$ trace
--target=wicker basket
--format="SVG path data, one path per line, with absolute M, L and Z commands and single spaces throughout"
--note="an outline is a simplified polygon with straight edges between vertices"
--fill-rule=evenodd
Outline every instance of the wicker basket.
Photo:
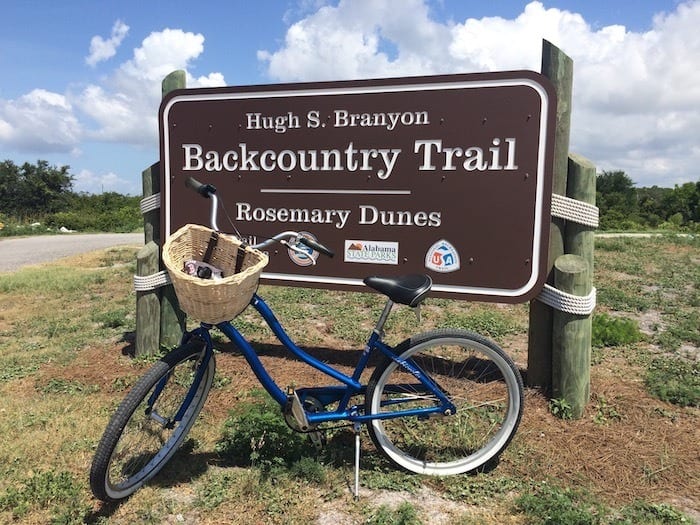
M 203 226 L 188 224 L 177 231 L 167 239 L 163 248 L 162 258 L 171 278 L 181 309 L 191 317 L 207 323 L 213 324 L 233 319 L 245 309 L 257 288 L 260 274 L 268 262 L 268 256 L 261 252 L 246 246 L 244 259 L 240 272 L 235 274 L 236 264 L 240 240 L 228 235 L 220 234 L 216 245 L 212 252 L 209 263 L 223 270 L 224 279 L 211 280 L 189 275 L 183 271 L 185 261 L 193 259 L 202 261 L 212 235 L 212 230 Z

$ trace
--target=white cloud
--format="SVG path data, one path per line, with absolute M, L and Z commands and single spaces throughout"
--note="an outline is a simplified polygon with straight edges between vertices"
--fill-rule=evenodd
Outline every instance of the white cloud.
M 89 170 L 84 169 L 74 175 L 73 190 L 77 192 L 97 193 L 110 192 L 137 194 L 140 192 L 140 188 L 134 188 L 132 180 L 127 180 L 112 172 L 97 174 Z
M 361 0 L 350 2 L 343 0 L 335 7 L 325 6 L 306 18 L 292 25 L 287 32 L 284 47 L 275 52 L 259 51 L 258 58 L 267 63 L 270 76 L 286 81 L 303 80 L 342 79 L 395 76 L 434 72 L 440 69 L 438 62 L 440 52 L 445 48 L 440 42 L 449 37 L 448 28 L 436 23 L 429 18 L 428 8 L 422 0 L 403 0 L 398 8 L 397 2 Z M 392 58 L 395 50 L 399 57 Z
M 90 43 L 90 53 L 85 60 L 87 64 L 94 67 L 98 63 L 107 60 L 115 55 L 118 48 L 129 31 L 129 26 L 125 24 L 120 20 L 117 20 L 113 26 L 110 38 L 105 40 L 100 36 L 93 36 Z
M 161 97 L 161 82 L 165 76 L 175 70 L 188 70 L 191 64 L 204 51 L 204 36 L 176 29 L 166 29 L 159 32 L 153 32 L 143 40 L 140 47 L 134 49 L 132 58 L 124 63 L 101 85 L 90 85 L 77 96 L 76 103 L 95 123 L 86 134 L 93 140 L 155 145 L 157 137 L 157 112 Z M 187 87 L 225 85 L 222 73 L 211 73 L 205 76 L 195 77 L 187 72 Z
M 41 89 L 35 89 L 15 100 L 6 101 L 0 100 L 0 142 L 9 148 L 27 152 L 68 152 L 74 149 L 82 138 L 82 131 L 80 123 L 74 113 L 74 108 L 66 96 Z
M 679 4 L 675 12 L 656 15 L 651 30 L 641 33 L 632 32 L 619 24 L 593 29 L 580 14 L 545 6 L 539 1 L 530 2 L 516 19 L 488 17 L 441 24 L 432 17 L 426 0 L 340 0 L 336 6 L 324 6 L 289 27 L 283 45 L 275 51 L 259 51 L 258 56 L 272 78 L 282 81 L 322 80 L 519 69 L 540 70 L 542 39 L 550 40 L 574 60 L 574 92 L 571 149 L 590 158 L 601 169 L 624 169 L 640 185 L 669 185 L 699 179 L 700 154 L 694 144 L 700 134 L 700 69 L 695 67 L 700 53 L 700 1 L 692 0 Z
M 155 146 L 157 138 L 157 112 L 161 97 L 161 82 L 164 76 L 176 69 L 187 70 L 191 64 L 203 51 L 204 36 L 175 29 L 151 33 L 133 53 L 133 57 L 123 64 L 100 84 L 91 84 L 76 92 L 61 94 L 41 89 L 36 89 L 13 100 L 0 100 L 0 143 L 5 149 L 37 153 L 60 152 L 78 152 L 81 140 L 89 140 Z M 92 39 L 90 57 L 95 63 L 111 55 L 129 28 L 118 20 L 114 26 L 111 38 L 107 41 Z M 223 75 L 217 72 L 195 77 L 187 72 L 187 86 L 192 87 L 225 85 Z

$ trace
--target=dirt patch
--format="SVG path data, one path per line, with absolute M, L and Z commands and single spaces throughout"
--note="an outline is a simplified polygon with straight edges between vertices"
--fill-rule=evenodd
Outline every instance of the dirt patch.
M 113 391 L 116 385 L 123 381 L 125 377 L 131 376 L 135 378 L 141 375 L 148 365 L 144 364 L 137 365 L 128 354 L 128 348 L 121 342 L 107 348 L 101 347 L 90 347 L 79 352 L 70 366 L 55 364 L 45 364 L 36 379 L 40 382 L 46 379 L 62 379 L 88 385 L 94 385 L 105 391 Z

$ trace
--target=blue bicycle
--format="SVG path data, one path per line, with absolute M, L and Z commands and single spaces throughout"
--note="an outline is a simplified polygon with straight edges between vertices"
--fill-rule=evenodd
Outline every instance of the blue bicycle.
M 426 274 L 395 277 L 366 277 L 364 284 L 387 297 L 385 305 L 351 376 L 347 375 L 315 358 L 294 343 L 263 299 L 255 293 L 249 303 L 265 321 L 284 347 L 300 360 L 336 381 L 334 385 L 304 388 L 280 388 L 271 377 L 248 340 L 228 321 L 215 324 L 216 328 L 228 337 L 243 355 L 262 386 L 278 402 L 287 424 L 296 431 L 307 433 L 316 444 L 322 443 L 324 428 L 344 421 L 355 430 L 355 496 L 359 489 L 359 435 L 364 424 L 375 446 L 395 465 L 413 473 L 443 476 L 482 470 L 492 465 L 514 436 L 521 418 L 523 407 L 523 381 L 516 366 L 497 344 L 478 334 L 459 329 L 440 329 L 412 336 L 394 348 L 383 341 L 385 324 L 395 303 L 417 309 L 430 292 L 432 281 Z M 103 501 L 119 501 L 131 495 L 162 469 L 184 440 L 206 401 L 215 373 L 214 348 L 210 332 L 214 325 L 206 323 L 183 335 L 183 344 L 156 362 L 126 396 L 111 419 L 96 450 L 90 473 L 90 483 L 94 496 Z M 309 248 L 332 257 L 331 250 L 295 232 L 283 232 L 253 247 L 262 250 L 279 241 L 306 254 Z M 212 226 L 216 231 L 217 202 L 214 187 L 191 180 L 187 184 L 212 201 Z M 360 380 L 374 355 L 381 357 L 365 385 Z

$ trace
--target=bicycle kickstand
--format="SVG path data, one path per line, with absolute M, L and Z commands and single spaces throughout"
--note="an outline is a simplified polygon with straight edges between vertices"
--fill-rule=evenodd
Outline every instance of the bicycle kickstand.
M 354 477 L 354 499 L 357 500 L 359 499 L 359 480 L 360 458 L 360 438 L 361 424 L 357 422 L 353 423 L 353 428 L 355 435 L 355 454 Z

